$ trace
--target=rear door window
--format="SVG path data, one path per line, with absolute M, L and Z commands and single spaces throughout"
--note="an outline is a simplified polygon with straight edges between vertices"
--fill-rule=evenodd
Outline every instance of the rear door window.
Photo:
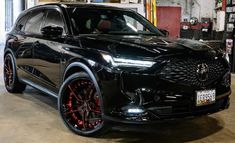
M 41 31 L 40 31 L 42 23 L 43 23 L 43 20 L 45 13 L 43 10 L 37 10 L 32 12 L 30 17 L 26 24 L 25 29 L 25 33 L 28 34 L 34 34 L 41 35 Z
M 29 17 L 29 14 L 25 14 L 27 15 L 22 16 L 18 21 L 16 25 L 16 28 L 15 28 L 17 32 L 24 32 L 24 29 L 27 21 Z

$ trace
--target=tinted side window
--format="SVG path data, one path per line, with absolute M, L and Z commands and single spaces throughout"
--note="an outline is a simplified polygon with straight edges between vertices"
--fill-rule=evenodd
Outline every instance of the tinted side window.
M 25 33 L 32 34 L 41 34 L 40 29 L 41 29 L 41 25 L 43 21 L 44 13 L 44 11 L 39 11 L 40 10 L 36 11 L 33 11 L 31 14 L 31 16 L 27 22 L 25 28 Z
M 55 26 L 62 27 L 64 30 L 65 25 L 61 14 L 59 14 L 61 13 L 55 10 L 49 10 L 47 16 L 47 18 L 46 18 L 44 27 L 49 26 Z
M 25 15 L 19 19 L 16 25 L 16 31 L 21 32 L 23 32 L 27 21 L 28 19 L 28 15 L 29 14 Z

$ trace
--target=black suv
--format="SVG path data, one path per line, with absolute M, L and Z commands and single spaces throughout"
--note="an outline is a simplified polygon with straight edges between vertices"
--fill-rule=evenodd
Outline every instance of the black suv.
M 79 135 L 90 136 L 96 135 L 105 129 L 108 121 L 132 124 L 143 124 L 156 122 L 160 120 L 165 120 L 177 118 L 194 117 L 214 113 L 229 107 L 230 83 L 230 67 L 221 50 L 213 48 L 205 44 L 196 41 L 183 39 L 177 39 L 173 40 L 165 37 L 161 32 L 142 16 L 135 12 L 125 9 L 97 5 L 83 4 L 48 4 L 35 7 L 25 11 L 20 15 L 12 30 L 7 36 L 4 59 L 4 76 L 6 89 L 12 93 L 19 93 L 24 91 L 26 85 L 29 85 L 57 98 L 58 98 L 58 108 L 62 119 L 68 128 Z

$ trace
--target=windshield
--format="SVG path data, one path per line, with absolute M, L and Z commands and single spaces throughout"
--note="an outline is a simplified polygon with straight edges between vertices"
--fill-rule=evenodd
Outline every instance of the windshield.
M 145 18 L 134 12 L 128 11 L 113 10 L 109 9 L 79 8 L 69 8 L 68 10 L 72 23 L 75 28 L 75 33 L 78 34 L 111 34 L 136 35 L 140 34 L 147 35 L 153 35 L 162 36 L 161 32 L 155 27 L 147 20 Z

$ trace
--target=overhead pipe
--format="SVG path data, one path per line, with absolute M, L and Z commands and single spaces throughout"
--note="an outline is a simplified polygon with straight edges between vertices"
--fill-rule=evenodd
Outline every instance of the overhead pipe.
M 190 0 L 190 20 L 192 17 L 192 12 L 193 4 L 193 0 Z
M 146 16 L 148 20 L 156 26 L 157 26 L 157 0 L 146 0 Z
M 26 1 L 25 0 L 21 0 L 21 9 L 22 11 L 26 9 Z
M 199 21 L 201 21 L 201 6 L 198 2 L 197 0 L 193 1 L 198 5 L 199 9 Z
M 185 0 L 185 10 L 188 14 L 188 0 Z
M 153 22 L 154 26 L 157 26 L 157 1 L 156 0 L 152 0 L 153 14 Z

